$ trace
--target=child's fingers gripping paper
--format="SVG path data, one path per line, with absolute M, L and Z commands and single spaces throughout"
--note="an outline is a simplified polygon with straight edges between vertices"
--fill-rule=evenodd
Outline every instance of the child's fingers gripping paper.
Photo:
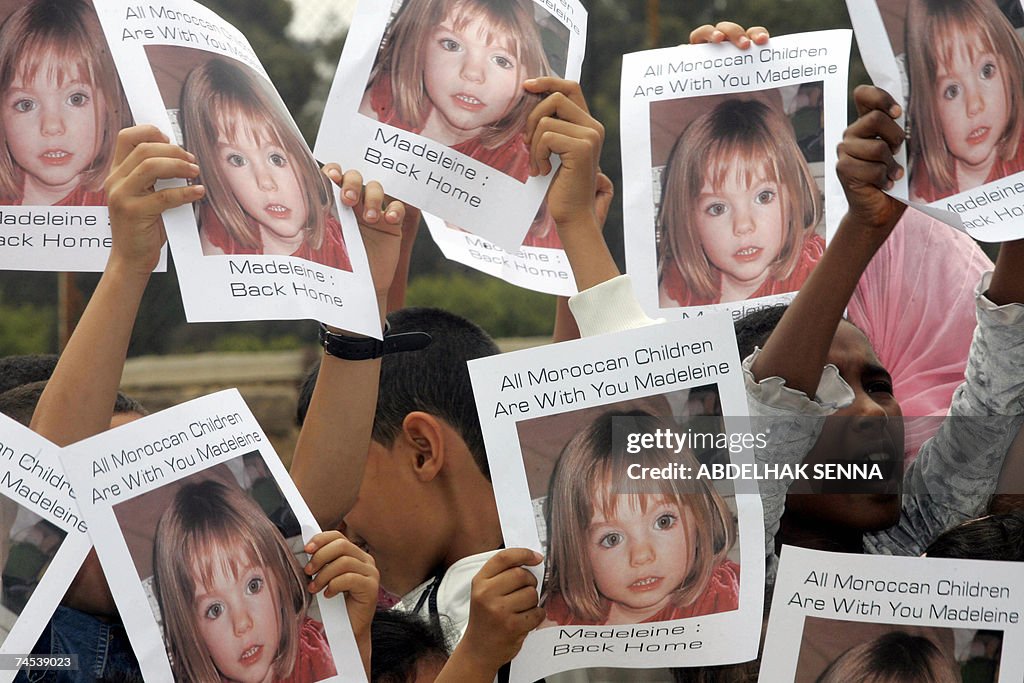
M 536 596 L 536 589 L 542 577 L 539 566 L 543 560 L 543 556 L 532 550 L 525 548 L 508 548 L 499 552 L 487 562 L 473 579 L 472 599 L 478 602 L 493 596 L 509 595 L 525 587 Z

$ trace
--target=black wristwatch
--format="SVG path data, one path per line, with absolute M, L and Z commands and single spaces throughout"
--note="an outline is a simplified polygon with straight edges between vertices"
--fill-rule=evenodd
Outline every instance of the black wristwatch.
M 420 350 L 427 347 L 433 339 L 428 333 L 418 331 L 395 334 L 390 334 L 390 325 L 386 321 L 382 341 L 368 337 L 353 337 L 330 332 L 322 322 L 319 327 L 319 341 L 327 354 L 344 360 L 363 360 L 379 358 L 386 354 L 399 352 Z

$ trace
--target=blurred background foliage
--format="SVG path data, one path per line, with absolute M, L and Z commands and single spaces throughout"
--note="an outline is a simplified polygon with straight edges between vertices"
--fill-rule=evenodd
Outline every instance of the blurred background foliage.
M 621 188 L 618 103 L 622 53 L 686 43 L 691 30 L 702 24 L 728 18 L 749 25 L 765 25 L 774 35 L 850 26 L 844 0 L 708 0 L 700 3 L 675 0 L 581 0 L 590 12 L 587 51 L 581 79 L 594 115 L 606 125 L 607 135 L 601 167 Z M 203 3 L 237 26 L 249 39 L 312 147 L 329 86 L 344 42 L 346 27 L 342 18 L 353 2 L 317 0 L 338 5 L 337 13 L 331 8 L 296 13 L 289 0 L 207 0 Z M 425 230 L 421 229 L 413 257 L 407 304 L 438 306 L 469 317 L 496 336 L 529 336 L 550 334 L 555 305 L 552 297 L 524 290 L 444 260 Z M 315 339 L 314 322 L 274 322 L 186 324 L 172 264 L 170 273 L 154 275 L 144 300 L 130 350 L 130 355 L 296 348 Z M 0 354 L 56 351 L 57 286 L 55 273 L 0 272 Z M 621 192 L 611 210 L 605 233 L 617 261 L 623 267 Z M 73 279 L 87 301 L 99 276 L 80 274 Z M 855 48 L 850 76 L 851 86 L 868 80 Z

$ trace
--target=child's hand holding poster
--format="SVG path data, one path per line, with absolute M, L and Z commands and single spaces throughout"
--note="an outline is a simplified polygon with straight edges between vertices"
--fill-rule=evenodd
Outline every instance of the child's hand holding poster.
M 506 547 L 530 547 L 546 556 L 540 599 L 548 619 L 528 637 L 512 666 L 512 681 L 532 681 L 563 670 L 603 666 L 639 668 L 707 665 L 748 661 L 756 656 L 762 613 L 764 573 L 760 500 L 753 480 L 714 480 L 713 467 L 751 462 L 748 420 L 722 415 L 742 415 L 746 405 L 734 335 L 726 315 L 711 315 L 700 321 L 683 321 L 473 361 L 469 365 L 488 457 Z
M 91 0 L 0 0 L 0 94 L 3 104 L 0 115 L 0 269 L 83 271 L 102 271 L 111 247 L 106 194 L 102 185 L 111 167 L 118 130 L 131 124 L 131 116 Z
M 366 0 L 358 4 L 325 110 L 315 149 L 319 158 L 335 160 L 381 182 L 392 195 L 482 237 L 511 252 L 520 246 L 541 204 L 552 176 L 529 178 L 529 151 L 523 137 L 527 117 L 542 95 L 524 90 L 523 81 L 549 75 L 579 80 L 585 43 L 587 14 L 578 0 L 397 0 L 393 2 Z
M 540 292 L 563 296 L 570 296 L 576 293 L 575 280 L 568 260 L 563 249 L 553 221 L 543 205 L 523 244 L 513 252 L 506 251 L 492 242 L 430 214 L 424 214 L 424 219 L 433 239 L 446 258 L 471 267 L 515 285 Z
M 353 331 L 380 336 L 379 319 L 359 230 L 351 211 L 339 204 L 336 188 L 320 170 L 284 105 L 245 38 L 236 29 L 205 8 L 189 0 L 170 0 L 154 5 L 128 5 L 100 0 L 97 7 L 137 121 L 154 124 L 196 156 L 206 196 L 194 205 L 165 212 L 165 226 L 175 256 L 186 314 L 190 321 L 315 318 Z
M 1024 236 L 1024 93 L 1024 48 L 1020 37 L 1024 27 L 1024 12 L 1019 1 L 973 0 L 950 2 L 930 0 L 879 0 L 847 3 L 859 43 L 873 47 L 862 51 L 863 60 L 875 84 L 889 92 L 903 107 L 909 138 L 898 160 L 908 168 L 908 174 L 895 185 L 892 194 L 986 242 L 999 242 Z
M 627 266 L 642 304 L 652 315 L 683 314 L 691 307 L 720 306 L 732 310 L 736 316 L 791 298 L 823 255 L 825 236 L 836 228 L 846 202 L 834 170 L 836 160 L 834 140 L 839 140 L 846 122 L 846 93 L 850 32 L 837 30 L 773 38 L 765 45 L 742 50 L 730 45 L 692 45 L 630 54 L 624 56 L 621 91 L 623 167 Z
M 0 655 L 13 655 L 29 653 L 79 570 L 91 546 L 88 534 L 69 482 L 65 477 L 57 455 L 59 448 L 6 416 L 0 415 L 0 598 Z M 74 669 L 78 663 L 58 657 L 61 661 L 41 662 L 22 662 L 7 658 L 0 670 L 0 682 L 12 681 L 19 666 L 31 664 L 50 669 Z
M 320 530 L 262 431 L 236 390 L 230 390 L 192 401 L 67 447 L 61 455 L 92 529 L 97 552 L 146 680 L 190 682 L 227 680 L 322 681 L 366 681 L 342 599 L 327 599 L 308 593 L 303 543 Z
M 760 670 L 760 680 L 784 683 L 845 683 L 863 681 L 1009 683 L 1024 680 L 1024 660 L 1019 656 L 1024 645 L 1024 627 L 1021 616 L 1024 576 L 1018 563 L 1006 562 L 831 553 L 787 546 L 782 551 Z

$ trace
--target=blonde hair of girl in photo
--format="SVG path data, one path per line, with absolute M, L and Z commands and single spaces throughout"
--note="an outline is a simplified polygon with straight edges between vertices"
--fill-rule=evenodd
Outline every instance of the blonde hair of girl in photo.
M 817 680 L 817 683 L 961 683 L 962 678 L 958 665 L 944 653 L 928 638 L 909 634 L 903 631 L 893 631 L 851 648 L 838 657 Z
M 185 147 L 195 154 L 203 171 L 199 180 L 208 190 L 197 208 L 203 254 L 261 254 L 292 255 L 343 270 L 352 271 L 328 180 L 321 172 L 288 113 L 270 86 L 248 68 L 219 57 L 192 69 L 182 91 L 182 125 Z
M 657 430 L 676 426 L 640 411 L 603 414 L 567 444 L 554 467 L 546 503 L 549 548 L 544 600 L 548 625 L 624 624 L 672 620 L 737 609 L 740 566 L 726 558 L 736 539 L 736 519 L 719 493 L 707 481 L 661 480 L 639 483 L 624 476 L 631 463 L 660 468 L 677 462 L 696 470 L 699 464 L 689 450 L 677 454 L 663 449 L 645 449 L 633 455 L 612 442 L 614 421 L 616 433 L 653 434 Z
M 906 58 L 910 85 L 909 116 L 912 133 L 909 143 L 911 199 L 929 203 L 1024 170 L 1024 147 L 1019 143 L 1024 129 L 1024 95 L 1020 87 L 1024 80 L 1024 49 L 1011 24 L 992 0 L 909 0 L 906 22 Z
M 83 0 L 29 0 L 10 15 L 0 29 L 0 132 L 0 205 L 70 206 L 106 205 L 106 196 L 102 186 L 112 160 L 116 135 L 130 120 L 114 65 L 107 51 L 96 14 Z
M 796 291 L 824 253 L 824 242 L 814 231 L 822 215 L 822 196 L 799 148 L 790 121 L 776 109 L 755 99 L 728 99 L 690 123 L 675 144 L 664 173 L 661 203 L 657 222 L 659 230 L 659 300 L 662 307 L 707 305 Z
M 407 0 L 399 11 L 383 45 L 358 111 L 385 124 L 415 132 L 457 150 L 524 182 L 529 174 L 528 150 L 522 137 L 528 115 L 541 98 L 522 88 L 523 81 L 552 74 L 533 13 L 535 4 L 529 0 Z
M 322 625 L 306 616 L 311 598 L 306 586 L 308 579 L 279 531 L 262 510 L 241 488 L 210 480 L 182 485 L 158 523 L 153 551 L 154 585 L 160 610 L 168 652 L 176 681 L 192 683 L 228 680 L 250 683 L 320 680 L 337 673 Z

